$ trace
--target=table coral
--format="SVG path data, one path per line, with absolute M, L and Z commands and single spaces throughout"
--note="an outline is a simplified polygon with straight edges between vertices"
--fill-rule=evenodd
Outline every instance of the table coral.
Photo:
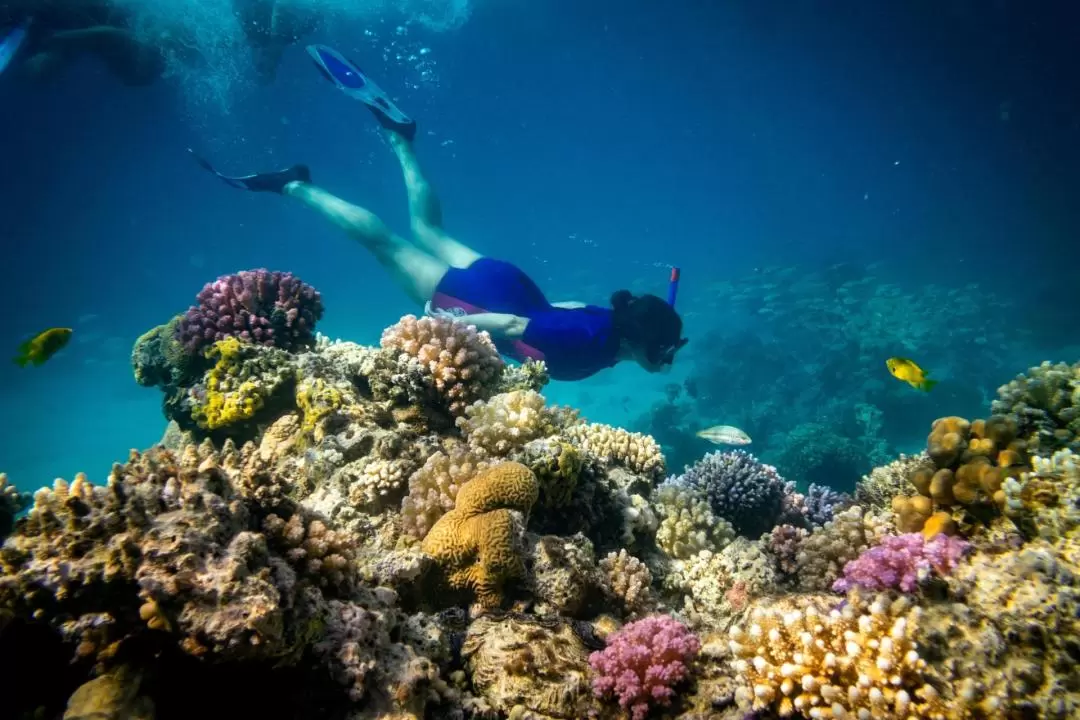
M 833 590 L 844 592 L 855 586 L 874 591 L 897 589 L 909 593 L 914 591 L 923 580 L 933 572 L 941 576 L 949 574 L 970 549 L 970 544 L 964 540 L 943 534 L 939 534 L 928 540 L 920 532 L 895 536 L 885 536 L 880 543 L 864 551 L 858 558 L 845 564 L 844 575 L 833 583 Z
M 488 469 L 462 486 L 458 493 L 454 509 L 442 516 L 423 539 L 422 550 L 433 557 L 442 570 L 449 587 L 455 590 L 470 590 L 481 605 L 494 606 L 501 604 L 503 584 L 510 579 L 524 577 L 521 536 L 524 530 L 524 519 L 539 495 L 536 479 L 528 468 L 518 463 L 505 462 Z
M 831 610 L 827 601 L 792 599 L 753 608 L 747 624 L 731 627 L 729 648 L 735 659 L 734 668 L 743 683 L 734 697 L 743 711 L 774 709 L 782 718 L 794 715 L 819 718 L 949 718 L 938 691 L 925 680 L 926 661 L 919 655 L 914 637 L 920 611 L 905 600 L 892 601 L 883 595 L 869 602 L 853 601 Z
M 607 638 L 607 648 L 590 654 L 589 661 L 595 674 L 592 683 L 594 692 L 601 697 L 616 695 L 621 707 L 628 711 L 632 720 L 644 720 L 652 705 L 669 706 L 675 696 L 675 687 L 690 677 L 692 664 L 700 649 L 700 641 L 681 623 L 669 616 L 653 615 L 628 624 Z
M 1067 448 L 1080 452 L 1080 362 L 1072 364 L 1044 362 L 997 389 L 997 397 L 992 404 L 992 412 L 1005 415 L 1013 419 L 1017 425 L 1019 436 L 1025 441 L 1030 452 L 1049 456 L 1055 450 Z
M 313 345 L 315 325 L 324 312 L 320 294 L 290 273 L 257 269 L 223 276 L 204 286 L 197 296 L 196 304 L 187 311 L 176 327 L 176 336 L 190 354 L 196 355 L 212 343 L 229 338 L 293 351 Z
M 443 318 L 417 317 L 408 315 L 382 333 L 381 346 L 417 362 L 424 374 L 425 381 L 435 390 L 452 416 L 462 416 L 470 404 L 491 395 L 505 365 L 487 332 L 478 332 L 474 327 Z

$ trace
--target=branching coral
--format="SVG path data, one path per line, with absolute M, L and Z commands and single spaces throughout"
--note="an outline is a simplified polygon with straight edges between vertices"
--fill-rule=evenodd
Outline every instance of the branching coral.
M 189 354 L 196 355 L 212 343 L 229 338 L 293 351 L 314 344 L 314 326 L 323 314 L 323 305 L 318 292 L 289 273 L 257 269 L 219 277 L 216 281 L 206 284 L 198 294 L 196 304 L 186 312 L 176 329 L 176 335 Z
M 665 484 L 660 487 L 654 498 L 654 504 L 662 519 L 656 533 L 656 542 L 659 548 L 670 557 L 677 559 L 688 559 L 705 550 L 718 551 L 736 535 L 734 529 L 728 521 L 714 516 L 707 501 L 688 490 L 672 484 Z
M 898 536 L 885 536 L 879 544 L 866 550 L 856 559 L 847 563 L 844 568 L 844 576 L 834 582 L 833 589 L 842 593 L 856 586 L 873 591 L 896 589 L 909 593 L 915 591 L 919 584 L 934 572 L 942 576 L 949 574 L 970 548 L 970 544 L 963 540 L 940 533 L 928 541 L 921 533 L 911 533 Z
M 924 680 L 925 662 L 918 653 L 914 635 L 920 612 L 904 599 L 891 602 L 884 595 L 867 604 L 851 602 L 839 609 L 818 608 L 813 604 L 782 603 L 753 609 L 748 625 L 731 627 L 729 646 L 741 684 L 734 697 L 743 711 L 773 709 L 783 717 L 795 715 L 819 718 L 949 718 L 939 692 Z
M 487 333 L 477 331 L 475 327 L 442 318 L 417 318 L 409 314 L 383 332 L 381 346 L 417 363 L 426 381 L 437 393 L 452 416 L 462 416 L 470 404 L 491 394 L 497 383 L 504 365 L 498 351 Z
M 916 472 L 928 470 L 932 472 L 934 467 L 933 461 L 924 452 L 911 456 L 903 455 L 886 465 L 875 468 L 856 485 L 855 501 L 861 506 L 869 510 L 884 510 L 889 509 L 895 496 L 905 494 L 910 491 L 910 479 Z
M 485 401 L 475 403 L 467 407 L 464 416 L 457 418 L 457 424 L 470 445 L 478 451 L 499 458 L 505 458 L 531 441 L 553 435 L 561 429 L 559 413 L 548 408 L 543 396 L 533 390 L 517 390 L 497 395 Z
M 539 392 L 547 385 L 550 380 L 546 364 L 541 360 L 528 359 L 523 363 L 506 367 L 501 376 L 497 388 L 498 393 L 511 392 L 517 390 L 528 390 Z
M 401 519 L 403 533 L 422 540 L 442 516 L 454 508 L 458 492 L 463 485 L 491 464 L 465 446 L 453 445 L 447 450 L 437 452 L 428 457 L 423 466 L 412 474 L 408 481 L 408 494 L 403 501 Z
M 651 590 L 652 576 L 647 566 L 637 558 L 622 549 L 618 553 L 612 552 L 600 560 L 600 571 L 606 579 L 606 585 L 611 595 L 632 615 L 642 613 L 652 602 Z
M 729 521 L 739 533 L 755 537 L 772 528 L 780 517 L 788 487 L 773 467 L 762 463 L 748 453 L 740 451 L 710 453 L 677 477 L 674 482 L 704 496 L 715 514 Z
M 629 432 L 623 429 L 595 423 L 589 424 L 583 423 L 569 426 L 564 432 L 567 438 L 586 452 L 608 465 L 622 467 L 640 475 L 657 480 L 663 476 L 665 465 L 661 448 L 651 436 Z
M 526 516 L 537 498 L 538 490 L 536 479 L 528 468 L 517 463 L 505 462 L 490 468 L 462 486 L 458 494 L 455 508 L 441 517 L 422 541 L 422 550 L 433 557 L 442 570 L 449 587 L 455 590 L 471 590 L 481 606 L 497 606 L 502 602 L 502 586 L 508 579 L 524 577 L 522 538 Z
M 802 504 L 802 513 L 810 527 L 819 527 L 832 520 L 836 513 L 852 505 L 850 496 L 826 486 L 811 484 L 808 489 Z
M 15 516 L 30 505 L 31 497 L 29 493 L 20 493 L 15 486 L 9 482 L 6 474 L 0 472 L 0 542 L 10 532 L 13 526 Z
M 644 720 L 653 704 L 669 706 L 675 695 L 674 687 L 689 678 L 691 665 L 701 647 L 699 640 L 681 623 L 669 616 L 656 615 L 644 618 L 628 624 L 607 638 L 607 648 L 591 654 L 589 661 L 594 671 L 593 690 L 599 696 L 617 695 L 621 707 L 628 711 L 632 720 Z
M 1016 424 L 1019 436 L 1024 440 L 1030 452 L 1047 455 L 1058 449 L 1068 448 L 1080 453 L 1080 362 L 1072 364 L 1044 362 L 999 388 L 992 404 L 992 412 L 1009 416 Z
M 822 527 L 814 530 L 802 543 L 795 558 L 797 584 L 803 590 L 826 590 L 839 578 L 845 565 L 856 558 L 865 549 L 877 543 L 889 530 L 889 523 L 885 518 L 871 513 L 864 513 L 861 507 L 854 506 L 836 515 L 834 519 Z

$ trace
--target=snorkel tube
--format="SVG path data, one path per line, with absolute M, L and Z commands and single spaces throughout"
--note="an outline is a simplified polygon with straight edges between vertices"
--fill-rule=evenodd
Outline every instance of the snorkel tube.
M 667 303 L 673 308 L 675 307 L 678 289 L 681 273 L 681 268 L 672 265 L 670 276 L 667 297 Z

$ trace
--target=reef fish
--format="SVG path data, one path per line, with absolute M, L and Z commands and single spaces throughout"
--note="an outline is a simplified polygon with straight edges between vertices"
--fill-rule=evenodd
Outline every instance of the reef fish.
M 910 359 L 898 357 L 891 357 L 885 361 L 889 372 L 896 378 L 907 383 L 917 389 L 927 392 L 937 384 L 937 380 L 932 380 L 927 377 L 929 373 L 925 371 L 916 363 Z
M 700 431 L 695 434 L 699 437 L 717 445 L 722 445 L 743 446 L 751 443 L 751 439 L 748 434 L 736 427 L 727 425 L 718 425 Z
M 21 367 L 31 364 L 38 367 L 64 347 L 68 342 L 73 332 L 71 328 L 50 328 L 39 333 L 19 346 L 18 350 L 19 354 L 14 358 L 14 362 Z

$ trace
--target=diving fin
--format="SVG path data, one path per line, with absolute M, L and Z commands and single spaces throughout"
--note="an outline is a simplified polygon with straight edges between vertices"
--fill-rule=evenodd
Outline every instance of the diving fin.
M 416 123 L 396 106 L 386 93 L 353 63 L 335 50 L 325 45 L 308 45 L 307 50 L 321 73 L 347 95 L 362 102 L 369 108 L 384 127 L 399 133 L 410 140 L 415 136 Z
M 0 42 L 0 73 L 3 73 L 9 66 L 27 38 L 32 20 L 28 18 L 18 25 L 8 31 Z
M 283 170 L 242 176 L 228 176 L 221 173 L 205 159 L 189 147 L 188 151 L 197 163 L 205 170 L 215 175 L 229 186 L 239 189 L 257 192 L 268 192 L 283 193 L 285 186 L 291 182 L 310 182 L 312 176 L 309 169 L 306 165 L 298 164 Z

